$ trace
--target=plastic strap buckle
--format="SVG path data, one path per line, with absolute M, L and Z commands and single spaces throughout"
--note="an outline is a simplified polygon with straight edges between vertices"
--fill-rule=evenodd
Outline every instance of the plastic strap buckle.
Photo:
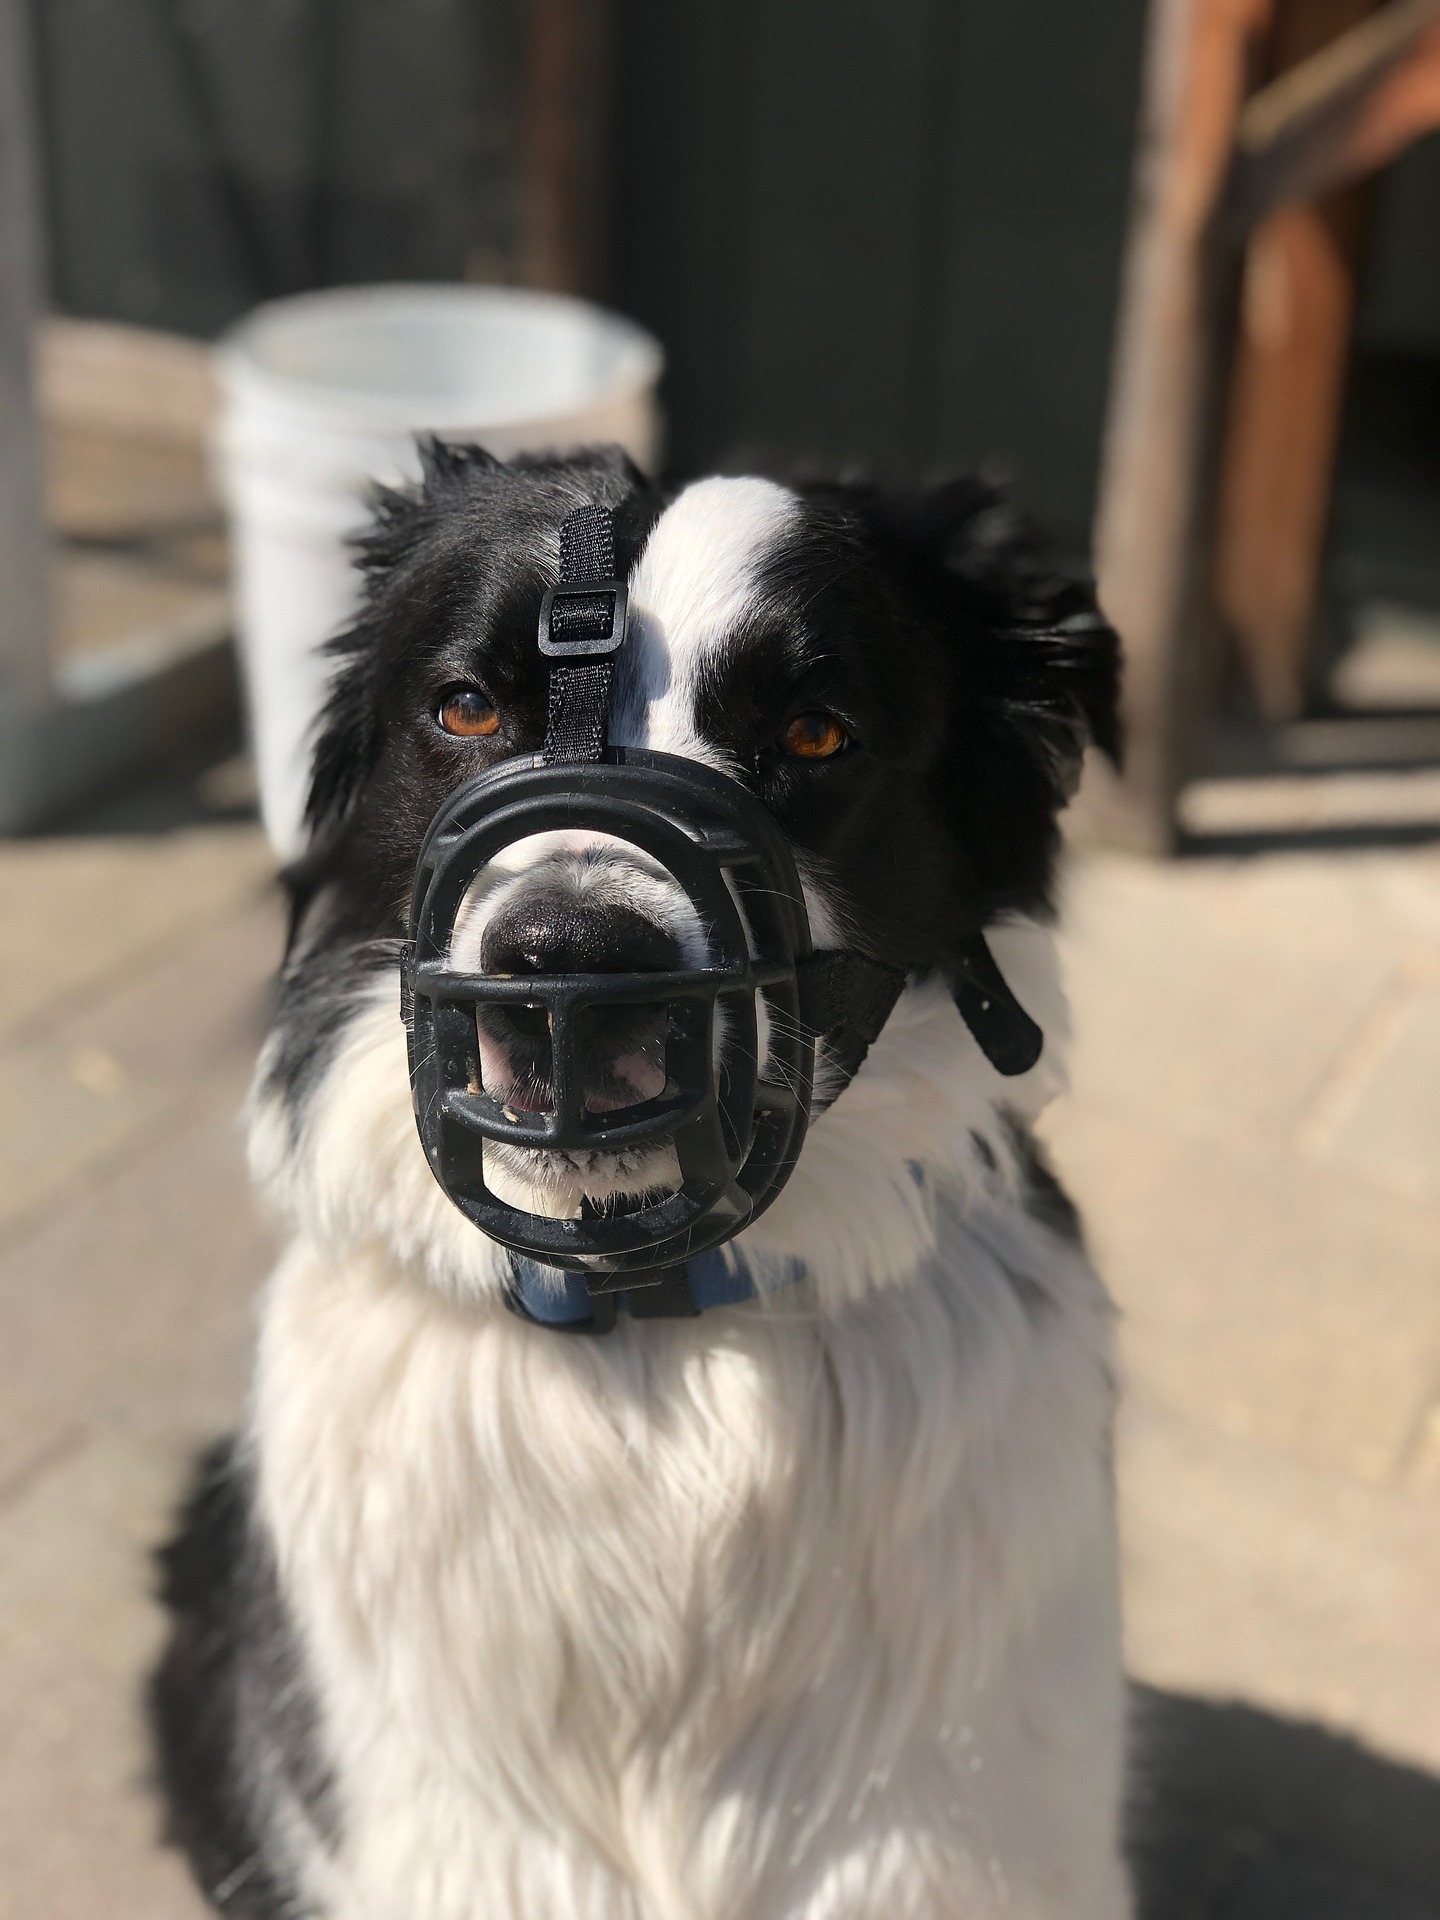
M 576 585 L 560 585 L 547 589 L 541 602 L 538 641 L 540 653 L 549 659 L 610 658 L 623 646 L 628 622 L 628 587 L 622 579 L 610 578 Z

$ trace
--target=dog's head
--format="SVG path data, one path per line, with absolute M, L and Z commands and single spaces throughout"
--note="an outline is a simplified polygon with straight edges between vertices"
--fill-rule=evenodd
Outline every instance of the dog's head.
M 611 509 L 632 612 L 611 718 L 613 742 L 695 759 L 731 774 L 758 796 L 793 845 L 818 943 L 849 946 L 896 966 L 941 977 L 978 926 L 1048 910 L 1059 812 L 1074 787 L 1087 740 L 1115 751 L 1117 646 L 1088 589 L 1051 571 L 994 489 L 972 480 L 909 495 L 844 485 L 793 489 L 757 479 L 709 479 L 662 498 L 615 452 L 501 464 L 477 451 L 431 447 L 420 487 L 385 497 L 361 552 L 366 601 L 354 628 L 336 645 L 340 664 L 316 744 L 309 853 L 294 870 L 295 947 L 284 1006 L 266 1082 L 297 1130 L 346 1017 L 394 973 L 422 839 L 445 798 L 480 770 L 541 747 L 546 725 L 547 671 L 534 643 L 541 596 L 556 578 L 561 521 L 587 503 Z M 705 933 L 672 877 L 632 846 L 591 836 L 549 833 L 516 843 L 484 873 L 456 927 L 455 960 L 494 973 L 662 969 L 703 962 Z M 650 1099 L 664 1080 L 664 1020 L 644 1006 L 605 1014 L 585 1038 L 585 1105 L 598 1114 Z M 573 1156 L 511 1149 L 502 1171 L 547 1210 L 666 1184 L 665 1154 Z M 520 1111 L 545 1101 L 545 1038 L 525 1008 L 482 1015 L 480 1052 L 487 1085 Z

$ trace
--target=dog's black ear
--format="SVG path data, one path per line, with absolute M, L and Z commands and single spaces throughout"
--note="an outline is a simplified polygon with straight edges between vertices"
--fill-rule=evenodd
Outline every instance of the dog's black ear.
M 385 582 L 419 541 L 428 522 L 426 483 L 414 489 L 377 489 L 372 496 L 372 520 L 351 542 L 363 584 L 361 606 L 350 626 L 324 644 L 323 652 L 334 663 L 326 700 L 315 722 L 311 779 L 304 816 L 313 852 L 340 825 L 375 766 L 381 743 L 377 696 L 377 675 L 379 644 L 378 607 Z
M 1100 610 L 1090 581 L 1064 575 L 1049 562 L 1035 534 L 1000 490 L 984 480 L 968 477 L 921 491 L 876 493 L 871 504 L 885 538 L 904 554 L 907 572 L 959 650 L 957 691 L 1026 745 L 1046 773 L 1058 805 L 1074 792 L 1086 743 L 1093 742 L 1117 765 L 1121 749 L 1119 710 L 1120 651 L 1118 637 Z
M 497 469 L 502 463 L 493 455 L 476 444 L 447 442 L 432 434 L 420 437 L 416 443 L 421 464 L 423 489 L 428 490 L 444 487 L 470 474 Z
M 351 628 L 327 645 L 326 651 L 338 660 L 329 691 L 315 725 L 311 779 L 303 818 L 308 840 L 304 851 L 285 867 L 281 876 L 289 897 L 289 943 L 293 943 L 307 909 L 323 885 L 348 814 L 379 759 L 380 737 L 375 689 L 377 675 L 374 644 L 367 617 L 362 613 Z
M 324 650 L 338 662 L 316 728 L 311 782 L 307 798 L 305 822 L 313 843 L 343 819 L 373 768 L 379 751 L 379 731 L 374 694 L 374 663 L 367 621 L 363 617 Z
M 315 725 L 311 782 L 305 815 L 312 851 L 318 851 L 341 824 L 375 766 L 382 745 L 376 682 L 381 624 L 388 587 L 419 548 L 450 500 L 464 491 L 473 476 L 498 469 L 502 463 L 478 445 L 450 443 L 428 435 L 416 442 L 422 471 L 419 483 L 406 487 L 376 487 L 371 494 L 371 519 L 350 542 L 363 583 L 362 605 L 350 627 L 325 644 L 325 651 L 335 663 L 327 698 Z

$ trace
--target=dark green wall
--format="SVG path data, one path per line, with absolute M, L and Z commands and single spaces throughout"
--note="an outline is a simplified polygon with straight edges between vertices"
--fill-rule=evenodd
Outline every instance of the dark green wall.
M 987 462 L 1015 477 L 1025 500 L 1075 550 L 1088 541 L 1129 187 L 1145 0 L 620 0 L 620 78 L 615 298 L 667 341 L 672 458 L 680 470 L 748 460 L 910 472 Z
M 1145 0 L 616 0 L 613 298 L 666 342 L 672 458 L 680 472 L 744 460 L 913 472 L 988 461 L 1016 476 L 1024 498 L 1076 552 L 1088 539 L 1125 216 Z M 55 294 L 65 310 L 211 333 L 258 299 L 314 285 L 412 277 L 504 278 L 514 269 L 518 223 L 516 152 L 526 0 L 30 0 L 41 30 Z
M 57 305 L 72 313 L 211 334 L 261 299 L 323 285 L 406 278 L 505 277 L 515 249 L 515 166 L 524 0 L 31 0 L 40 54 L 53 286 Z

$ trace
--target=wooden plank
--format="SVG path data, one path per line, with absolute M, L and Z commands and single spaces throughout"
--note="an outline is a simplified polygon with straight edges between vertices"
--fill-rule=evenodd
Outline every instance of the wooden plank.
M 1352 187 L 1313 203 L 1283 205 L 1264 220 L 1249 240 L 1238 314 L 1217 515 L 1216 596 L 1222 618 L 1240 654 L 1262 714 L 1277 721 L 1300 712 L 1325 538 L 1369 196 Z M 1327 59 L 1334 46 L 1363 32 L 1366 15 L 1375 15 L 1376 0 L 1281 0 L 1268 52 L 1271 68 L 1282 73 L 1259 100 Z
M 35 86 L 30 56 L 27 0 L 0 0 L 0 584 L 0 696 L 43 705 L 50 698 L 47 545 L 41 510 L 41 451 L 33 397 L 31 341 L 41 304 L 41 252 L 36 131 L 33 116 Z
M 1388 164 L 1419 136 L 1440 124 L 1440 0 L 1396 0 L 1376 12 L 1374 3 L 1342 9 L 1342 31 L 1329 38 L 1314 29 L 1335 7 L 1310 4 L 1290 8 L 1309 56 L 1280 61 L 1281 75 L 1250 99 L 1238 125 L 1236 162 L 1230 190 L 1231 213 L 1238 223 L 1253 224 L 1284 202 L 1309 199 Z
M 1154 0 L 1140 149 L 1095 540 L 1101 599 L 1126 644 L 1127 771 L 1117 790 L 1095 798 L 1103 831 L 1152 853 L 1168 851 L 1174 843 L 1176 796 L 1194 753 L 1207 662 L 1206 505 L 1210 492 L 1219 343 L 1226 331 L 1227 257 L 1218 217 L 1251 60 L 1271 16 L 1267 0 Z

